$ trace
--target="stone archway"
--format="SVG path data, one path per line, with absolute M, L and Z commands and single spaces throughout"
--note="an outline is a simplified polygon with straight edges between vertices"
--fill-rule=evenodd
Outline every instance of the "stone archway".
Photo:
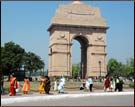
M 87 38 L 86 38 L 82 35 L 75 35 L 77 36 L 73 37 L 73 39 L 78 41 L 80 43 L 81 47 L 80 46 L 81 50 L 81 56 L 80 69 L 81 69 L 80 76 L 81 78 L 85 78 L 87 73 L 87 49 L 89 42 Z M 76 52 L 76 54 L 77 54 L 77 53 Z M 72 58 L 71 57 L 71 59 L 72 59 Z
M 98 77 L 99 76 L 105 76 L 107 72 L 106 67 L 106 32 L 107 28 L 106 23 L 104 19 L 100 14 L 100 12 L 98 8 L 93 7 L 80 3 L 71 3 L 73 4 L 65 5 L 61 5 L 59 6 L 48 30 L 50 32 L 50 36 L 49 57 L 49 76 L 60 76 L 62 75 L 67 76 L 71 76 L 72 72 L 72 59 L 71 61 L 72 56 L 71 54 L 72 40 L 74 39 L 80 42 L 82 48 L 81 49 L 81 54 L 82 52 L 81 58 L 82 68 L 81 68 L 83 72 L 83 78 L 90 76 Z M 101 63 L 98 62 L 100 61 Z

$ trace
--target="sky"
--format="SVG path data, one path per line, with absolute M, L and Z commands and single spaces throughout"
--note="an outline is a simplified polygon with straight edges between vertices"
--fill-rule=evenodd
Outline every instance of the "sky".
M 45 68 L 46 70 L 48 67 L 48 60 L 49 36 L 49 32 L 47 32 L 47 30 L 50 24 L 51 20 L 54 16 L 56 10 L 60 4 L 69 4 L 73 2 L 69 1 L 9 1 L 11 2 L 6 1 L 2 1 L 1 9 L 1 28 L 2 26 L 1 33 L 1 44 L 3 47 L 5 43 L 12 41 L 17 44 L 24 48 L 26 52 L 33 52 L 37 55 L 41 57 L 42 61 L 43 59 L 46 65 Z M 114 58 L 121 62 L 125 63 L 127 59 L 134 56 L 134 11 L 133 7 L 134 5 L 133 1 L 83 1 L 83 3 L 91 6 L 98 7 L 100 10 L 101 14 L 105 19 L 109 28 L 107 31 L 106 36 L 106 40 L 107 48 L 106 46 L 107 58 L 107 62 L 110 58 Z M 73 53 L 72 52 L 73 60 L 72 58 L 73 63 L 81 62 L 80 61 L 80 46 L 79 42 L 74 40 L 72 49 Z

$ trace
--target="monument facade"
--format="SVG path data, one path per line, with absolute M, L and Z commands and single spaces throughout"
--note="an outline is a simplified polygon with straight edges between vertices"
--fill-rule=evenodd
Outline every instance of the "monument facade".
M 51 22 L 51 24 L 48 30 L 50 33 L 49 57 L 49 76 L 72 76 L 72 42 L 73 40 L 77 40 L 81 45 L 81 75 L 82 73 L 81 77 L 84 78 L 91 76 L 95 77 L 104 76 L 107 74 L 106 61 L 106 31 L 108 27 L 107 26 L 104 18 L 101 16 L 99 8 L 85 5 L 85 4 L 78 2 L 73 2 L 72 4 L 64 5 L 60 5 L 58 9 L 57 8 L 56 13 Z

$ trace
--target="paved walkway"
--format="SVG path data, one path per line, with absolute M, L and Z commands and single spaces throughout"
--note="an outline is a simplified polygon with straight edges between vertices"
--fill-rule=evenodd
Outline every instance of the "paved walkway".
M 31 96 L 32 97 L 32 96 L 50 96 L 50 95 L 53 95 L 54 96 L 54 95 L 63 95 L 59 93 L 58 92 L 50 91 L 50 94 L 48 95 L 47 94 L 39 94 L 38 92 L 30 92 L 29 94 L 25 95 L 21 93 L 17 93 L 16 96 L 9 96 L 8 94 L 5 94 L 5 95 L 1 95 L 1 98 L 30 97 Z M 89 92 L 89 91 L 81 91 L 79 90 L 79 91 L 65 91 L 65 93 L 64 94 L 89 94 L 89 93 L 93 93 L 93 94 L 112 93 L 112 92 L 104 92 L 104 90 L 95 90 L 93 92 Z M 134 92 L 134 89 L 124 89 L 123 92 Z M 121 94 L 122 92 L 120 92 Z M 114 92 L 113 92 L 114 93 Z
M 50 92 L 50 94 L 49 95 L 45 94 L 39 94 L 38 92 L 32 93 L 27 94 L 29 95 L 24 95 L 21 93 L 17 93 L 17 95 L 15 96 L 1 95 L 1 103 L 2 105 L 7 104 L 15 103 L 20 102 L 38 101 L 39 100 L 53 100 L 67 98 L 80 98 L 92 96 L 116 96 L 121 95 L 119 96 L 124 95 L 134 95 L 134 89 L 126 89 L 124 90 L 122 91 L 124 92 L 105 92 L 102 90 L 96 90 L 92 92 L 76 91 L 70 91 L 63 93 L 65 94 L 60 94 L 56 92 Z

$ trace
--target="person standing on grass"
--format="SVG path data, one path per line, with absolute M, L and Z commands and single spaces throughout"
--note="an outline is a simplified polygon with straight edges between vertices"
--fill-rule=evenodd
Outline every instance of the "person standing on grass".
M 10 83 L 9 96 L 15 96 L 16 94 L 16 90 L 18 87 L 16 76 L 15 78 L 14 75 L 10 75 Z
M 25 77 L 24 79 L 24 83 L 22 89 L 23 94 L 28 94 L 28 93 L 30 90 L 30 82 L 28 77 Z
M 89 88 L 90 92 L 92 92 L 93 82 L 92 77 L 90 77 L 88 78 Z
M 40 81 L 39 92 L 41 95 L 44 91 L 45 81 L 45 77 L 43 76 L 41 76 Z

